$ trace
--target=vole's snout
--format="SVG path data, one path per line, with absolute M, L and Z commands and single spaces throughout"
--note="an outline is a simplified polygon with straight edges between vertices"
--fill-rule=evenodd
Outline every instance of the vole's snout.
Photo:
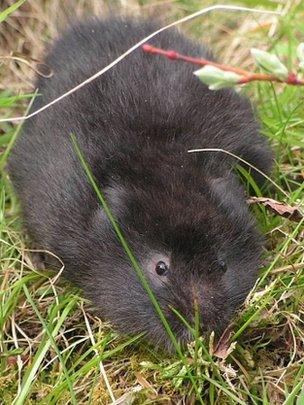
M 191 282 L 191 285 L 185 290 L 183 295 L 179 294 L 179 301 L 171 310 L 170 319 L 177 338 L 183 343 L 188 343 L 194 339 L 193 331 L 198 329 L 200 335 L 207 335 L 211 332 L 220 333 L 227 325 L 231 316 L 231 309 L 227 303 L 228 300 L 223 291 L 217 290 L 209 284 L 200 282 Z

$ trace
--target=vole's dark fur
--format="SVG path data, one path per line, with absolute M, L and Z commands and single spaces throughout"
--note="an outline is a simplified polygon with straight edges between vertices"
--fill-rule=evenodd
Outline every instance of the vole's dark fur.
M 167 344 L 168 339 L 148 297 L 118 241 L 85 175 L 71 144 L 70 133 L 74 134 L 132 249 L 139 261 L 177 337 L 184 341 L 189 335 L 170 307 L 174 307 L 184 316 L 193 319 L 194 297 L 198 300 L 203 330 L 222 330 L 255 282 L 261 249 L 261 241 L 245 202 L 244 191 L 231 167 L 233 162 L 222 153 L 187 154 L 187 150 L 193 148 L 223 148 L 240 156 L 266 173 L 271 165 L 271 156 L 266 142 L 261 136 L 249 102 L 231 90 L 211 91 L 192 74 L 196 67 L 149 55 L 138 49 L 101 77 L 28 121 L 10 159 L 9 171 L 22 205 L 26 226 L 31 236 L 40 246 L 53 252 L 64 261 L 66 277 L 81 287 L 101 313 L 125 333 L 147 332 L 148 337 L 157 343 Z M 47 103 L 96 72 L 156 28 L 152 23 L 114 19 L 105 21 L 94 20 L 77 25 L 56 42 L 46 61 L 54 73 L 51 79 L 40 78 L 37 85 L 41 94 L 34 103 L 33 111 Z M 212 57 L 206 49 L 172 29 L 149 42 L 166 49 L 172 49 L 193 56 Z M 155 260 L 170 260 L 169 274 L 160 277 L 154 270 Z

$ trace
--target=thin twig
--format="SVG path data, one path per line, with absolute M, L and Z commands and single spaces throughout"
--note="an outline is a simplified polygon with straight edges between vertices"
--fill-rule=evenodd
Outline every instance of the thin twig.
M 144 44 L 142 48 L 144 52 L 164 56 L 171 60 L 179 60 L 193 64 L 201 66 L 207 66 L 207 65 L 216 67 L 222 70 L 236 73 L 241 76 L 240 80 L 235 84 L 245 84 L 254 81 L 259 81 L 276 82 L 285 83 L 291 85 L 295 85 L 304 86 L 304 80 L 298 78 L 296 74 L 292 72 L 289 73 L 287 79 L 283 80 L 275 76 L 270 74 L 258 73 L 254 73 L 235 67 L 219 63 L 214 62 L 203 58 L 198 58 L 185 55 L 179 53 L 173 50 L 166 50 L 159 48 L 153 46 L 149 44 Z
M 141 47 L 145 52 L 164 56 L 172 60 L 179 60 L 194 64 L 201 66 L 211 65 L 219 68 L 225 71 L 232 71 L 240 75 L 245 76 L 251 73 L 246 71 L 245 70 L 218 63 L 202 58 L 198 58 L 184 55 L 177 52 L 173 50 L 166 50 L 159 48 L 153 46 L 149 44 L 145 44 Z

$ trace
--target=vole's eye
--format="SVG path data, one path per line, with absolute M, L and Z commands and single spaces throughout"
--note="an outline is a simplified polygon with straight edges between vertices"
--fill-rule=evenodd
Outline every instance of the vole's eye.
M 160 276 L 165 276 L 167 273 L 169 269 L 168 265 L 164 262 L 162 261 L 160 261 L 156 264 L 155 269 L 156 273 Z
M 218 265 L 223 272 L 225 272 L 227 269 L 227 265 L 225 261 L 221 259 L 219 260 L 218 261 Z

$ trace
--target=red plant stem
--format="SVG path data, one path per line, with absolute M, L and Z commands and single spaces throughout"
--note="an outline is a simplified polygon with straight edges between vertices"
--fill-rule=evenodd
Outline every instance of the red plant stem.
M 234 72 L 242 76 L 237 84 L 243 84 L 248 83 L 254 81 L 264 81 L 286 83 L 290 85 L 304 85 L 304 80 L 298 78 L 295 73 L 290 72 L 286 80 L 282 80 L 273 75 L 261 73 L 252 73 L 248 71 L 242 69 L 219 63 L 214 62 L 203 58 L 192 57 L 180 54 L 173 50 L 164 50 L 160 48 L 155 47 L 149 44 L 144 44 L 142 47 L 143 51 L 147 53 L 155 54 L 164 56 L 172 60 L 179 60 L 198 65 L 203 66 L 209 65 L 214 66 L 224 71 Z
M 167 51 L 153 46 L 145 43 L 142 47 L 143 50 L 148 53 L 161 55 L 165 56 L 169 59 L 174 60 L 181 60 L 190 63 L 198 65 L 203 66 L 209 65 L 217 67 L 225 71 L 232 71 L 243 76 L 247 75 L 249 73 L 243 69 L 235 68 L 218 63 L 202 58 L 197 58 L 184 55 L 178 53 L 178 52 L 171 50 Z

